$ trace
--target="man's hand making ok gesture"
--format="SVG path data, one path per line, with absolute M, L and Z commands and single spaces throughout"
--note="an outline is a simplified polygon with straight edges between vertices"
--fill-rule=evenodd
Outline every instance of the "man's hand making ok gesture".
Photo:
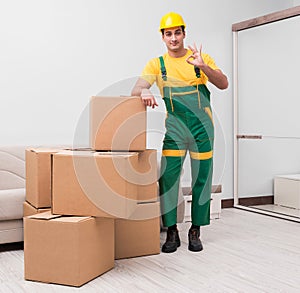
M 193 55 L 192 53 L 186 60 L 188 63 L 194 66 L 201 68 L 205 64 L 203 60 L 201 55 L 202 49 L 202 44 L 200 45 L 199 50 L 199 52 L 196 45 L 194 42 L 194 46 L 188 46 L 188 48 L 192 51 Z

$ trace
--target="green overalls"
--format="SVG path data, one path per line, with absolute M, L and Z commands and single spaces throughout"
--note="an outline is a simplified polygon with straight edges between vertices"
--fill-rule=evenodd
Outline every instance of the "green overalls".
M 191 211 L 192 223 L 199 226 L 208 225 L 210 222 L 210 203 L 213 167 L 213 155 L 214 129 L 210 101 L 210 93 L 205 84 L 201 84 L 193 86 L 182 86 L 178 87 L 168 86 L 163 81 L 163 97 L 167 111 L 166 125 L 166 131 L 163 143 L 163 147 L 161 165 L 161 172 L 159 182 L 162 218 L 164 226 L 168 227 L 177 223 L 177 209 L 179 182 L 183 163 L 186 155 L 186 150 L 189 150 L 191 161 L 192 185 L 192 207 Z M 162 77 L 165 82 L 167 79 L 167 74 L 163 59 L 164 58 L 160 57 L 160 62 Z M 199 69 L 195 68 L 196 77 L 200 78 L 200 73 Z

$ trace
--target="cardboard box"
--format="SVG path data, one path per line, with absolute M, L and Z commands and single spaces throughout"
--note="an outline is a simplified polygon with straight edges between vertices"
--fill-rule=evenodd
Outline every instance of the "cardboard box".
M 57 215 L 52 215 L 49 211 L 24 218 L 24 265 L 25 279 L 29 280 L 75 286 L 80 286 L 106 272 L 114 267 L 114 223 L 112 219 L 87 217 L 65 217 Z
M 49 211 L 51 210 L 50 206 L 49 208 L 36 208 L 29 203 L 30 202 L 25 201 L 23 204 L 23 215 L 24 217 L 32 215 L 39 213 L 43 213 L 44 212 Z
M 31 148 L 26 150 L 26 200 L 32 205 L 36 208 L 49 208 L 51 205 L 51 154 L 56 153 L 62 149 L 40 148 Z
M 274 204 L 290 208 L 299 209 L 300 209 L 300 174 L 294 174 L 292 175 L 286 175 L 276 176 L 274 179 Z
M 93 96 L 90 101 L 90 134 L 91 148 L 97 150 L 132 151 L 141 151 L 146 149 L 146 107 L 142 102 L 140 97 L 105 97 Z
M 138 204 L 136 211 L 131 215 L 130 219 L 115 219 L 115 259 L 129 258 L 156 254 L 160 254 L 160 206 L 158 201 L 154 203 L 148 203 Z
M 53 154 L 52 162 L 53 166 L 52 183 L 52 212 L 56 214 L 88 216 L 119 218 L 127 218 L 132 214 L 136 207 L 137 203 L 138 181 L 138 174 L 134 167 L 138 165 L 138 153 L 134 152 L 128 152 L 124 153 L 120 152 L 99 152 L 87 151 L 79 152 L 64 152 Z
M 135 168 L 137 169 L 138 175 L 138 194 L 137 196 L 138 202 L 156 202 L 158 199 L 158 184 L 157 151 L 155 150 L 149 149 L 144 151 L 138 152 L 138 164 Z

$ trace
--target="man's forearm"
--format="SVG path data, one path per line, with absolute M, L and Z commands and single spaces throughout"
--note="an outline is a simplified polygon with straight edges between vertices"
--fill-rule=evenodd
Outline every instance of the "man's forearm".
M 149 84 L 146 80 L 139 78 L 133 88 L 131 92 L 131 95 L 134 96 L 141 96 L 143 92 L 151 87 L 150 82 Z
M 223 74 L 221 70 L 215 70 L 210 67 L 207 65 L 206 65 L 201 68 L 201 69 L 207 76 L 210 82 L 220 89 L 226 89 L 228 86 L 228 82 L 227 77 Z
M 150 90 L 151 84 L 146 81 L 140 78 L 139 78 L 132 90 L 131 93 L 132 96 L 140 96 L 145 106 L 148 106 L 154 108 L 158 105 L 153 95 Z
M 132 89 L 131 94 L 133 96 L 141 96 L 143 88 L 140 86 L 136 86 Z

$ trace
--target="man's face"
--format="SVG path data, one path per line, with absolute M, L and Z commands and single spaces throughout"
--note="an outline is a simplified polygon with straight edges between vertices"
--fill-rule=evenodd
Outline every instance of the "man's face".
M 168 49 L 169 50 L 175 52 L 179 51 L 180 50 L 185 47 L 184 46 L 183 41 L 185 37 L 185 33 L 183 32 L 181 27 L 175 27 L 173 28 L 165 29 L 162 38 L 166 45 Z

